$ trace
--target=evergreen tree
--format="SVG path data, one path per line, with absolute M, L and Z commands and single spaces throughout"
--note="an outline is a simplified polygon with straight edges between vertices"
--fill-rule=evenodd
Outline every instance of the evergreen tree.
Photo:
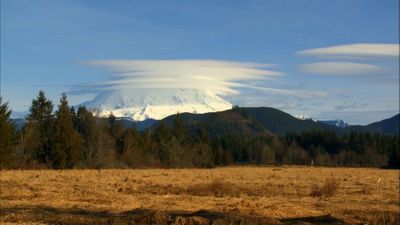
M 397 147 L 393 149 L 389 156 L 388 163 L 388 167 L 390 168 L 399 169 L 400 167 L 400 157 L 398 145 Z
M 222 166 L 222 165 L 226 165 L 225 159 L 224 156 L 224 151 L 221 146 L 218 146 L 215 151 L 214 155 L 215 161 L 215 165 Z
M 8 102 L 2 103 L 2 98 L 0 95 L 0 168 L 4 168 L 9 167 L 13 165 L 14 148 L 16 143 L 15 141 L 15 137 L 16 137 L 14 125 L 10 119 L 11 111 L 8 106 Z
M 148 162 L 147 155 L 144 149 L 143 139 L 141 135 L 137 131 L 134 127 L 128 128 L 124 134 L 123 141 L 124 139 L 123 146 L 123 150 L 122 161 L 130 167 L 137 167 L 144 166 L 149 163 Z
M 199 129 L 198 131 L 197 129 L 197 134 L 195 140 L 195 142 L 192 148 L 189 148 L 194 150 L 193 159 L 192 159 L 194 166 L 199 167 L 205 167 L 209 168 L 214 166 L 215 159 L 213 157 L 211 146 L 209 142 L 208 138 L 204 130 L 203 129 Z
M 117 118 L 111 113 L 108 118 L 109 128 L 110 126 L 110 132 L 112 136 L 115 140 L 117 153 L 121 155 L 123 154 L 124 143 L 124 139 L 125 127 L 122 120 L 117 120 Z
M 52 147 L 53 121 L 53 105 L 51 101 L 46 98 L 44 91 L 41 90 L 36 98 L 32 100 L 31 107 L 30 105 L 29 112 L 30 112 L 26 118 L 27 122 L 27 125 L 24 130 L 23 135 L 25 135 L 26 144 L 24 148 L 25 153 L 28 154 L 40 163 L 47 164 L 49 160 L 50 154 Z
M 194 146 L 190 142 L 186 128 L 180 114 L 178 112 L 172 125 L 171 136 L 167 144 L 169 153 L 168 164 L 169 167 L 192 167 L 193 165 Z M 198 143 L 201 150 L 206 146 L 200 147 L 201 143 Z
M 89 111 L 84 107 L 80 106 L 77 111 L 75 116 L 73 116 L 73 120 L 75 129 L 75 131 L 76 129 L 83 139 L 84 144 L 83 149 L 83 160 L 90 165 L 90 162 L 92 162 L 94 158 L 95 154 L 95 146 L 97 135 L 96 137 L 97 128 L 96 119 L 90 111 Z
M 153 135 L 153 139 L 155 146 L 155 152 L 154 152 L 156 157 L 162 164 L 167 165 L 169 164 L 169 151 L 168 144 L 171 139 L 171 134 L 167 126 L 164 122 L 165 121 L 161 120 L 156 129 Z
M 184 123 L 181 117 L 181 114 L 179 113 L 177 113 L 175 117 L 175 119 L 172 125 L 172 134 L 180 141 L 185 141 L 187 132 L 186 131 L 185 126 L 184 128 Z
M 63 93 L 60 100 L 60 104 L 56 113 L 55 129 L 54 136 L 54 148 L 51 153 L 51 157 L 53 161 L 53 168 L 72 168 L 80 159 L 81 141 L 80 137 L 76 131 L 74 130 L 72 118 L 70 110 L 68 106 L 67 96 Z

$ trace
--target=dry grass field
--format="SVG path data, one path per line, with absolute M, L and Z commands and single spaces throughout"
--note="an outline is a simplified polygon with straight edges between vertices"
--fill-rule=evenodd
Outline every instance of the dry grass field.
M 1 224 L 211 224 L 398 224 L 399 200 L 399 171 L 364 168 L 321 168 L 299 167 L 229 167 L 210 169 L 149 169 L 127 170 L 62 170 L 1 171 L 0 180 L 1 184 L 0 197 L 1 211 L 0 220 Z

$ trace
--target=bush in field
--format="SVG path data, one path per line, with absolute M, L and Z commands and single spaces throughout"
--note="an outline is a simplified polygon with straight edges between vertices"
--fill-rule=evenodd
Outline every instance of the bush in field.
M 326 179 L 322 186 L 320 186 L 316 184 L 314 184 L 311 188 L 310 196 L 315 197 L 321 197 L 325 196 L 326 197 L 330 197 L 334 196 L 337 192 L 339 187 L 339 182 L 337 179 L 333 178 L 329 178 L 327 179 Z
M 197 196 L 212 196 L 219 197 L 230 196 L 234 196 L 238 195 L 237 191 L 238 191 L 232 184 L 221 180 L 214 179 L 214 180 L 209 183 L 203 184 L 198 184 L 190 186 L 187 190 L 189 194 Z

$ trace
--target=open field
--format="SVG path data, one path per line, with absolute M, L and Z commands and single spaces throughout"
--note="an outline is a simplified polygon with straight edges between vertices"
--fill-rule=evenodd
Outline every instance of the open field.
M 0 182 L 1 213 L 0 218 L 1 224 L 358 224 L 362 223 L 377 224 L 397 224 L 399 207 L 399 171 L 364 168 L 320 168 L 298 167 L 229 167 L 212 169 L 169 169 L 116 170 L 62 170 L 1 171 Z

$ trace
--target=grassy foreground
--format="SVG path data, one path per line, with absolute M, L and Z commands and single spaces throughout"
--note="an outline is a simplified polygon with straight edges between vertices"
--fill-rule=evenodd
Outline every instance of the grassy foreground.
M 62 170 L 1 171 L 0 180 L 0 224 L 7 224 L 218 224 L 358 224 L 362 223 L 375 224 L 398 224 L 399 200 L 399 171 L 367 168 L 321 168 L 299 167 L 229 167 L 212 169 L 181 169 L 99 170 Z

